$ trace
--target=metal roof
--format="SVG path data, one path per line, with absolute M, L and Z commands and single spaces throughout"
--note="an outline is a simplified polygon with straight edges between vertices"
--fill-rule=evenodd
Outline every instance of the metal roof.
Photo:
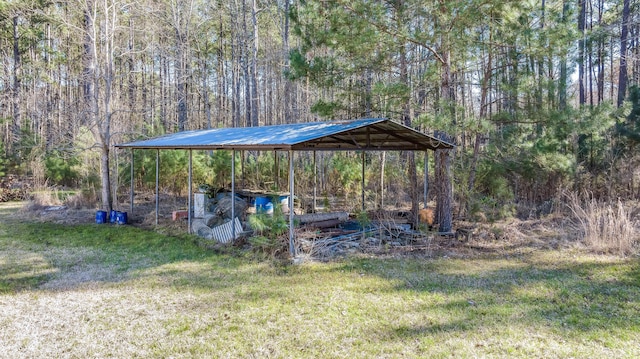
M 423 133 L 388 119 L 374 118 L 346 121 L 333 121 L 276 125 L 271 126 L 223 128 L 179 132 L 150 139 L 120 144 L 114 146 L 120 148 L 149 149 L 200 149 L 205 150 L 226 149 L 249 150 L 307 150 L 311 151 L 362 150 L 430 150 L 452 148 L 454 145 Z

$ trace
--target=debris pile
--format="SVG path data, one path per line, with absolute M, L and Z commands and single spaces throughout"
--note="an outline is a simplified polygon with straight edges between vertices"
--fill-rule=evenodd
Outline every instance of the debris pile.
M 202 216 L 193 220 L 191 226 L 192 232 L 203 238 L 216 241 L 222 243 L 228 243 L 233 241 L 234 227 L 235 225 L 235 238 L 238 238 L 246 234 L 239 218 L 244 218 L 247 207 L 247 203 L 243 198 L 236 197 L 234 202 L 230 194 L 224 194 L 218 196 L 207 203 L 203 203 Z M 236 215 L 232 222 L 232 212 Z M 235 201 L 235 209 L 232 211 L 232 207 Z M 208 207 L 211 211 L 207 211 Z
M 395 248 L 416 249 L 428 249 L 435 234 L 412 229 L 410 225 L 391 221 L 376 221 L 363 225 L 353 219 L 340 223 L 337 227 L 312 230 L 308 228 L 297 235 L 299 251 L 309 256 L 315 258 L 323 259 L 355 253 L 368 253 Z

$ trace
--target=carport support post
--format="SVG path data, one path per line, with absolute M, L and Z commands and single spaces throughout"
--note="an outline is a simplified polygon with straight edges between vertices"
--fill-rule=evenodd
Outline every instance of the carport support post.
M 131 155 L 130 176 L 130 217 L 133 213 L 134 201 L 134 150 L 132 147 L 131 151 Z
M 273 151 L 274 161 L 274 188 L 279 188 L 279 157 L 276 149 Z
M 317 191 L 317 172 L 316 151 L 313 151 L 313 177 L 314 179 L 313 196 L 312 213 L 316 213 Z M 290 210 L 292 209 L 291 205 L 290 207 L 289 206 Z
M 192 220 L 192 195 L 193 197 L 192 188 L 192 151 L 193 150 L 189 149 L 188 172 L 188 233 L 191 234 Z
M 235 165 L 236 153 L 235 148 L 233 151 L 232 149 L 231 178 L 231 215 L 232 237 L 234 241 L 236 237 L 235 216 Z
M 295 237 L 294 232 L 294 177 L 293 150 L 289 150 L 289 190 L 290 194 L 289 199 L 289 226 L 290 230 L 289 237 L 289 250 L 292 257 L 296 256 L 294 242 Z
M 427 209 L 428 193 L 429 186 L 428 171 L 428 153 L 426 150 L 424 153 L 424 201 L 423 208 Z
M 156 151 L 156 168 L 155 189 L 155 225 L 158 225 L 159 200 L 159 171 L 160 153 L 158 148 Z
M 362 171 L 361 175 L 362 185 L 362 194 L 361 192 L 362 198 L 362 212 L 366 211 L 365 210 L 365 151 L 362 151 L 361 159 L 362 165 Z
M 114 200 L 114 204 L 116 209 L 120 209 L 118 198 L 119 178 L 119 174 L 118 152 L 117 148 L 114 148 L 115 166 L 114 181 L 113 190 Z

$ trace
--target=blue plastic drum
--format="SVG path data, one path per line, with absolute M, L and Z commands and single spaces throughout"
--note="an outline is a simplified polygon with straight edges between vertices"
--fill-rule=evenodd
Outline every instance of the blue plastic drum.
M 128 219 L 127 216 L 127 212 L 119 212 L 119 210 L 116 214 L 116 223 L 120 225 L 124 225 L 127 224 Z
M 97 224 L 102 224 L 107 223 L 107 213 L 108 212 L 99 210 L 99 211 L 96 212 L 96 215 L 95 220 Z
M 264 213 L 266 210 L 266 205 L 270 202 L 268 197 L 256 197 L 255 201 L 255 205 L 256 213 Z

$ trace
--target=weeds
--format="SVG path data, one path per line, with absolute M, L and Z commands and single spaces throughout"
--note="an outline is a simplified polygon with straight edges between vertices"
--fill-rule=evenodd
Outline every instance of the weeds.
M 631 214 L 624 206 L 620 200 L 613 204 L 609 203 L 600 203 L 592 196 L 585 196 L 588 198 L 582 201 L 576 193 L 566 193 L 565 197 L 567 201 L 567 205 L 573 215 L 584 244 L 593 250 L 600 253 L 614 253 L 623 255 L 632 253 L 636 248 L 639 238 L 632 219 Z

